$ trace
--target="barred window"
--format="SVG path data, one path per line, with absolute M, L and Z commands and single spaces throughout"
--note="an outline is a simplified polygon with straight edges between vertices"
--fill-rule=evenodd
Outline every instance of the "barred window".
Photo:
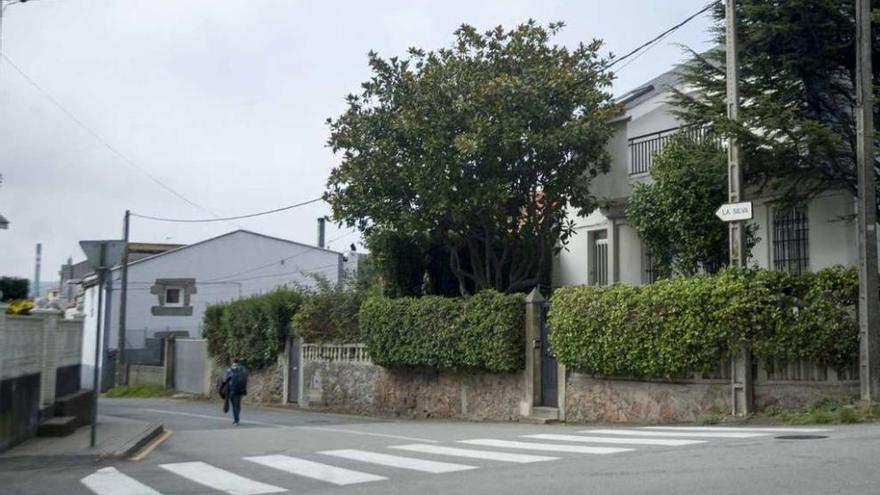
M 774 269 L 799 274 L 809 271 L 809 228 L 806 208 L 801 206 L 791 208 L 777 209 L 774 216 L 773 233 Z
M 643 257 L 642 264 L 643 270 L 642 281 L 644 284 L 648 284 L 656 282 L 658 278 L 658 274 L 656 269 L 654 257 L 650 250 L 643 246 Z

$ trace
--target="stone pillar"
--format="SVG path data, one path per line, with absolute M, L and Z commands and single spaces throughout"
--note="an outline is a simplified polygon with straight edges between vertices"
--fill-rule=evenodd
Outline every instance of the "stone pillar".
M 531 416 L 533 406 L 541 403 L 541 329 L 542 307 L 545 301 L 539 290 L 536 288 L 525 298 L 525 360 L 524 383 L 524 396 L 521 405 L 521 416 Z
M 174 381 L 176 357 L 176 343 L 174 337 L 168 337 L 163 339 L 164 351 L 164 387 L 167 389 L 174 389 L 175 385 Z
M 750 349 L 748 345 L 744 343 L 740 346 L 739 350 L 732 358 L 732 412 L 734 416 L 746 416 L 754 412 L 754 382 L 752 374 L 752 362 Z
M 57 359 L 58 354 L 56 337 L 58 332 L 61 311 L 53 309 L 33 309 L 30 314 L 42 319 L 42 343 L 41 366 L 40 404 L 41 409 L 45 409 L 54 405 L 56 385 Z

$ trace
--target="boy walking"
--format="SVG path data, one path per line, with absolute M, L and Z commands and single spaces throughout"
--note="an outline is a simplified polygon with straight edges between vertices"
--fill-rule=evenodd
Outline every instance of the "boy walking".
M 235 427 L 239 425 L 240 418 L 241 402 L 242 397 L 247 394 L 247 371 L 240 363 L 240 358 L 233 358 L 231 367 L 226 370 L 225 377 L 227 396 L 232 407 Z

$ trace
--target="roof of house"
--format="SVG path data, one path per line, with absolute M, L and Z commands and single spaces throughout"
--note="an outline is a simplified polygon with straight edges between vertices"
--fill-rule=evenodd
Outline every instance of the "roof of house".
M 172 254 L 197 246 L 204 244 L 226 237 L 240 233 L 246 234 L 266 239 L 287 243 L 293 245 L 309 248 L 334 254 L 338 256 L 343 256 L 339 252 L 307 244 L 280 238 L 243 229 L 239 229 L 191 244 L 185 245 L 178 245 L 178 247 L 135 260 L 130 261 L 127 266 L 130 266 Z M 121 268 L 121 264 L 111 269 L 114 271 Z
M 682 65 L 677 65 L 668 71 L 658 76 L 617 98 L 617 103 L 622 104 L 625 112 L 652 98 L 664 92 L 669 88 L 682 83 L 679 72 Z

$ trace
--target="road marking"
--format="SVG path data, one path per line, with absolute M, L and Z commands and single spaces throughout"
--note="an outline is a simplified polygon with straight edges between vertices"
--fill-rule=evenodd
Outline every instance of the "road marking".
M 81 479 L 80 482 L 97 495 L 115 495 L 119 494 L 134 495 L 162 495 L 161 493 L 120 472 L 116 468 L 110 467 L 106 467 L 101 469 L 90 475 Z
M 425 460 L 352 449 L 338 450 L 320 452 L 321 454 L 375 464 L 430 473 L 443 473 L 475 469 L 475 466 Z
M 434 445 L 418 444 L 394 446 L 390 448 L 422 453 L 452 456 L 468 458 L 491 460 L 518 463 L 528 463 L 557 460 L 559 458 L 553 457 L 532 455 L 480 450 L 464 449 Z
M 286 489 L 249 479 L 224 470 L 203 462 L 183 462 L 185 463 L 163 464 L 158 466 L 166 470 L 200 484 L 216 490 L 223 491 L 231 495 L 254 495 L 286 492 Z
M 385 477 L 337 467 L 302 459 L 281 455 L 267 455 L 269 456 L 247 457 L 243 459 L 289 473 L 338 485 L 347 485 L 374 481 L 387 480 Z
M 528 438 L 542 440 L 594 443 L 619 444 L 666 446 L 679 446 L 706 443 L 706 440 L 688 440 L 672 439 L 650 438 L 616 438 L 592 436 L 584 436 L 553 434 L 537 434 L 533 435 L 524 435 L 523 438 Z
M 595 454 L 609 454 L 633 451 L 635 449 L 623 448 L 599 447 L 538 443 L 502 440 L 490 439 L 474 439 L 472 440 L 462 440 L 458 442 L 461 443 L 494 447 L 544 451 L 576 453 Z
M 596 430 L 584 430 L 579 433 L 584 433 L 610 435 L 637 436 L 654 437 L 660 437 L 711 438 L 736 438 L 740 439 L 767 436 L 769 433 L 741 432 L 743 433 L 729 432 L 681 432 L 663 431 L 610 429 L 600 429 Z
M 712 432 L 716 431 L 721 432 L 749 432 L 792 433 L 815 433 L 832 431 L 831 429 L 817 428 L 792 428 L 784 427 L 780 428 L 774 427 L 701 427 L 676 426 L 674 427 L 662 426 L 656 427 L 643 427 L 643 429 L 650 430 L 688 431 L 701 432 Z
M 255 425 L 279 428 L 309 430 L 325 431 L 330 432 L 395 439 L 427 443 L 440 443 L 436 440 L 422 438 L 360 431 L 340 428 L 309 426 L 293 426 L 246 420 L 242 420 L 241 424 L 251 424 Z M 223 416 L 209 415 L 157 409 L 151 409 L 145 408 L 140 411 L 151 412 L 170 415 L 174 415 L 228 422 L 228 418 Z

